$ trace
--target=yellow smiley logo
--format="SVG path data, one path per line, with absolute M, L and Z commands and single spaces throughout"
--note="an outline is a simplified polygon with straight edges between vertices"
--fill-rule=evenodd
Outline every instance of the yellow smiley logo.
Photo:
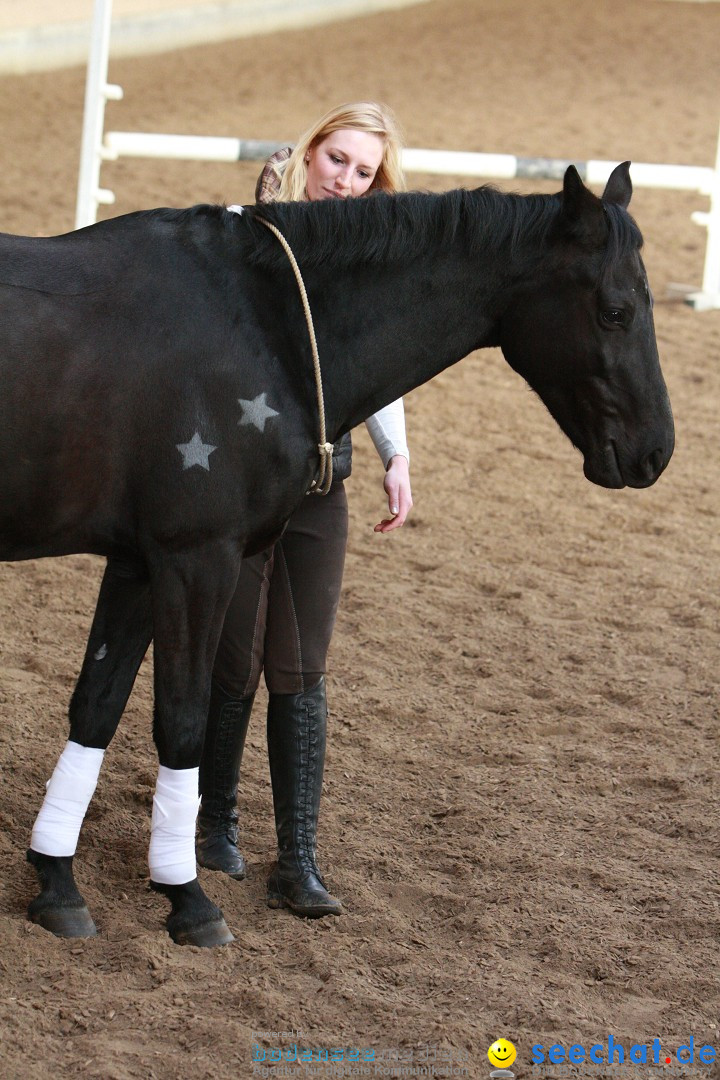
M 507 1067 L 513 1064 L 517 1056 L 517 1052 L 512 1042 L 504 1038 L 500 1038 L 491 1045 L 488 1050 L 488 1059 L 493 1066 L 500 1067 Z

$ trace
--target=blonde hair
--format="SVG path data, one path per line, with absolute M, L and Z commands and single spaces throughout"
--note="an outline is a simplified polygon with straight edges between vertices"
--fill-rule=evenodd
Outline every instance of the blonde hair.
M 378 135 L 383 143 L 383 155 L 382 160 L 368 192 L 381 191 L 392 193 L 407 189 L 401 165 L 402 136 L 396 119 L 391 109 L 382 104 L 373 102 L 345 103 L 330 110 L 300 137 L 287 161 L 274 166 L 281 179 L 276 201 L 306 201 L 307 166 L 306 155 L 335 131 L 350 129 Z

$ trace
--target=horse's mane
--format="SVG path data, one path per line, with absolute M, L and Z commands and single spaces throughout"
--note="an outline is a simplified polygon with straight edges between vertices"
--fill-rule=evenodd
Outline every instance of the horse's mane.
M 509 238 L 513 239 L 530 229 L 540 236 L 555 218 L 557 210 L 549 196 L 521 196 L 504 194 L 489 186 L 474 190 L 456 189 L 440 194 L 413 192 L 394 195 L 378 194 L 368 198 L 297 203 L 271 203 L 249 209 L 248 218 L 253 241 L 252 262 L 273 269 L 286 264 L 286 257 L 277 241 L 256 218 L 264 218 L 276 226 L 288 239 L 302 265 L 340 269 L 359 264 L 373 265 L 412 261 L 430 248 L 446 249 L 461 232 L 467 245 L 491 250 Z
M 257 218 L 264 218 L 284 233 L 301 265 L 339 270 L 361 264 L 375 265 L 410 261 L 433 248 L 446 249 L 461 232 L 469 249 L 491 251 L 509 242 L 513 250 L 521 238 L 541 244 L 558 219 L 562 203 L 561 195 L 521 195 L 501 192 L 489 185 L 472 190 L 456 189 L 440 194 L 413 192 L 394 195 L 378 194 L 368 198 L 266 204 L 246 207 L 241 215 L 217 205 L 200 205 L 182 210 L 158 210 L 144 212 L 180 224 L 189 224 L 198 219 L 211 217 L 223 228 L 231 231 L 248 261 L 265 269 L 287 268 L 287 257 L 277 240 Z M 603 202 L 609 232 L 602 269 L 629 251 L 642 246 L 642 235 L 630 215 L 615 204 Z

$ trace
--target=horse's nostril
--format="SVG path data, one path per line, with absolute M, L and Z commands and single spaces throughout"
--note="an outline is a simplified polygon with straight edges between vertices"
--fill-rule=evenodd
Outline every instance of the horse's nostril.
M 648 455 L 643 464 L 643 470 L 648 478 L 656 478 L 660 473 L 664 467 L 665 462 L 664 455 L 661 449 L 656 449 Z

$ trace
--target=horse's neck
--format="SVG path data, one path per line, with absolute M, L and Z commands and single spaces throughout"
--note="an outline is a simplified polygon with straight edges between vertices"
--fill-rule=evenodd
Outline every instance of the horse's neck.
M 379 409 L 412 390 L 478 348 L 495 343 L 495 315 L 501 268 L 483 269 L 478 260 L 440 254 L 406 268 L 386 267 L 345 272 L 321 284 L 324 315 L 317 325 L 321 351 L 329 360 L 325 369 L 325 397 L 329 434 L 336 435 L 352 428 Z

